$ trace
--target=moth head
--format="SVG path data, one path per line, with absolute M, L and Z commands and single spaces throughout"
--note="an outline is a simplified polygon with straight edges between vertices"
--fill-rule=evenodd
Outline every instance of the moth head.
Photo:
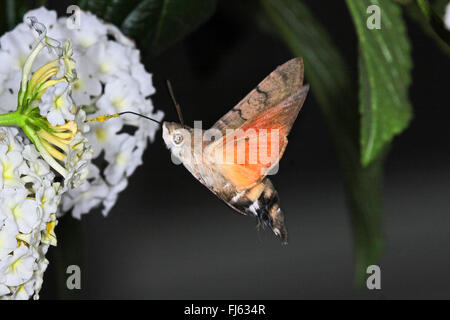
M 170 149 L 172 153 L 179 158 L 183 160 L 183 153 L 185 149 L 189 149 L 191 142 L 191 135 L 189 130 L 181 124 L 173 122 L 164 122 L 162 126 L 163 128 L 163 139 L 168 149 Z

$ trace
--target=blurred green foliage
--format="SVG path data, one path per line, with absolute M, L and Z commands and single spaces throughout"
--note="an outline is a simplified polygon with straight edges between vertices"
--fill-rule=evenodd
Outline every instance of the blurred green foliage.
M 444 8 L 449 0 L 347 0 L 341 3 L 347 6 L 353 21 L 358 42 L 358 77 L 351 75 L 342 55 L 325 28 L 315 17 L 303 0 L 262 0 L 224 1 L 220 4 L 244 20 L 255 24 L 263 30 L 280 37 L 293 54 L 304 58 L 306 79 L 311 85 L 312 92 L 320 106 L 335 145 L 346 187 L 348 203 L 353 229 L 356 265 L 356 279 L 359 284 L 363 283 L 367 266 L 378 262 L 383 249 L 382 224 L 382 195 L 383 165 L 393 138 L 407 128 L 412 116 L 412 109 L 408 92 L 411 81 L 412 60 L 403 12 L 422 27 L 425 33 L 434 38 L 441 49 L 449 55 L 449 32 L 444 26 L 442 19 Z M 79 0 L 78 5 L 83 9 L 88 10 L 121 28 L 124 33 L 135 40 L 141 49 L 147 48 L 152 54 L 159 54 L 190 33 L 214 14 L 218 0 Z M 0 3 L 0 28 L 2 32 L 11 29 L 22 20 L 23 14 L 30 9 L 44 4 L 47 1 L 5 0 Z M 381 8 L 381 29 L 368 29 L 366 22 L 371 13 L 366 10 L 372 4 Z
M 356 271 L 356 279 L 359 284 L 363 282 L 367 266 L 377 262 L 382 250 L 381 209 L 382 191 L 382 166 L 385 154 L 379 155 L 367 166 L 363 166 L 360 160 L 358 100 L 357 84 L 348 72 L 349 68 L 328 33 L 302 1 L 292 0 L 261 0 L 262 5 L 282 38 L 294 54 L 304 58 L 306 78 L 311 85 L 312 92 L 320 105 L 330 131 L 335 146 L 345 182 L 347 193 L 347 200 L 350 211 L 355 243 Z
M 32 8 L 30 1 L 26 0 L 3 0 L 0 4 L 0 30 L 3 34 L 3 32 L 14 28 L 18 23 L 22 22 L 22 17 L 28 10 Z
M 431 6 L 428 0 L 417 0 L 417 4 L 422 11 L 428 22 L 431 27 L 440 38 L 448 45 L 450 45 L 450 31 L 446 28 L 442 17 L 438 14 L 433 6 Z M 441 1 L 437 5 L 441 5 L 444 3 Z
M 124 33 L 137 41 L 139 46 L 148 48 L 152 54 L 157 54 L 168 48 L 169 46 L 194 30 L 203 22 L 207 20 L 213 13 L 216 7 L 216 0 L 111 0 L 82 0 L 78 2 L 82 9 L 88 10 L 110 22 L 120 27 Z
M 418 5 L 416 1 L 409 0 L 405 5 L 405 10 L 409 17 L 422 28 L 425 33 L 436 41 L 437 44 L 445 53 L 450 55 L 450 44 L 442 39 L 441 37 L 434 29 L 428 18 L 427 19 L 420 7 Z M 434 11 L 439 17 L 443 17 L 445 10 L 445 6 L 450 2 L 447 0 L 435 0 L 432 7 Z M 450 31 L 446 30 L 447 34 Z

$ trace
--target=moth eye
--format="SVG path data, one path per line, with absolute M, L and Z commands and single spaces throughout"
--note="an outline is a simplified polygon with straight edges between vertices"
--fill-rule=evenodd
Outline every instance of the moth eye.
M 175 134 L 173 137 L 173 142 L 174 140 L 175 144 L 179 145 L 180 144 L 183 142 L 183 136 L 180 134 Z

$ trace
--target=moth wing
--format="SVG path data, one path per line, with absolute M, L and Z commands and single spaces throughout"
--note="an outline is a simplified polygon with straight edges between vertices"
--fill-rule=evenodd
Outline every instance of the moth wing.
M 218 129 L 224 136 L 226 129 L 236 129 L 242 127 L 247 122 L 252 120 L 263 112 L 278 105 L 283 101 L 294 95 L 303 85 L 303 79 L 304 67 L 302 58 L 294 58 L 278 67 L 270 74 L 254 89 L 233 108 L 214 124 L 212 129 Z
M 233 142 L 225 143 L 225 150 L 230 150 L 234 149 L 238 151 L 231 157 L 236 159 L 231 161 L 225 160 L 216 166 L 216 169 L 239 190 L 247 189 L 259 183 L 278 162 L 281 155 L 284 151 L 287 144 L 287 138 L 280 135 L 272 133 L 273 134 L 255 134 L 254 137 L 239 138 Z M 256 141 L 266 139 L 268 147 L 267 157 L 263 162 L 255 155 L 256 162 L 251 160 L 251 154 L 258 154 L 260 148 L 253 145 L 252 140 Z M 276 150 L 272 156 L 271 153 L 271 144 L 274 139 L 276 146 Z M 244 156 L 242 161 L 238 161 L 240 151 L 245 149 Z
M 287 136 L 306 98 L 309 86 L 304 86 L 288 97 L 280 102 L 276 105 L 261 112 L 250 121 L 247 121 L 236 130 L 225 135 L 207 147 L 205 151 L 209 161 L 214 164 L 216 170 L 220 173 L 232 183 L 240 190 L 249 188 L 260 182 L 280 160 L 288 143 Z

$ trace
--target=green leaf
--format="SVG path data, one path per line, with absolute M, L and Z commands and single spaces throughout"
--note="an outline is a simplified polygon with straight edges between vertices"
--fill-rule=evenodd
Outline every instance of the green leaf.
M 355 246 L 356 272 L 357 283 L 361 286 L 365 279 L 367 265 L 376 264 L 382 252 L 383 240 L 381 228 L 382 182 L 383 161 L 387 152 L 380 153 L 376 160 L 365 167 L 361 166 L 360 157 L 359 134 L 359 117 L 357 95 L 357 84 L 351 78 L 346 64 L 338 49 L 325 29 L 315 18 L 308 8 L 300 0 L 260 0 L 264 10 L 282 39 L 295 55 L 304 57 L 305 71 L 306 80 L 311 84 L 311 90 L 320 106 L 329 128 L 331 137 L 335 145 L 345 184 L 348 204 L 351 216 Z
M 78 5 L 84 10 L 89 11 L 97 15 L 103 16 L 103 15 L 110 0 L 79 0 Z
M 195 29 L 210 17 L 214 11 L 216 6 L 216 1 L 212 0 L 142 0 L 139 4 L 133 11 L 131 11 L 122 23 L 122 30 L 127 34 L 134 37 L 142 35 L 144 44 L 149 44 L 152 52 L 159 53 Z
M 424 17 L 421 11 L 416 2 L 411 2 L 405 6 L 406 12 L 411 19 L 422 28 L 425 33 L 430 37 L 434 39 L 436 43 L 444 53 L 450 55 L 450 46 L 443 40 L 439 36 L 433 29 L 432 27 Z M 439 2 L 443 3 L 448 1 L 447 0 Z
M 447 5 L 449 4 L 449 0 L 434 0 L 432 3 L 432 8 L 440 17 L 444 17 L 446 10 Z
M 22 22 L 23 16 L 27 11 L 31 9 L 29 1 L 24 0 L 8 0 L 0 2 L 0 31 L 2 35 L 6 31 L 13 29 L 18 23 Z
M 114 24 L 118 24 L 122 23 L 129 13 L 139 4 L 140 0 L 111 0 L 109 4 L 106 8 L 104 15 L 105 20 Z
M 361 160 L 363 165 L 367 165 L 376 158 L 383 148 L 389 144 L 394 136 L 402 132 L 408 125 L 412 117 L 412 110 L 408 95 L 408 90 L 411 80 L 411 73 L 412 63 L 410 53 L 410 46 L 400 8 L 395 2 L 388 0 L 346 0 L 356 28 L 359 41 L 359 66 L 361 129 Z M 369 15 L 366 11 L 369 6 L 375 4 L 381 8 L 381 29 L 369 29 L 366 24 Z
M 79 0 L 79 6 L 84 10 L 89 11 L 101 17 L 105 20 L 116 25 L 120 25 L 126 17 L 142 0 Z
M 79 4 L 82 9 L 90 11 L 105 20 L 119 26 L 126 35 L 136 40 L 140 46 L 144 47 L 149 46 L 150 51 L 155 54 L 160 53 L 195 29 L 212 15 L 216 7 L 217 0 L 110 0 L 80 0 Z

